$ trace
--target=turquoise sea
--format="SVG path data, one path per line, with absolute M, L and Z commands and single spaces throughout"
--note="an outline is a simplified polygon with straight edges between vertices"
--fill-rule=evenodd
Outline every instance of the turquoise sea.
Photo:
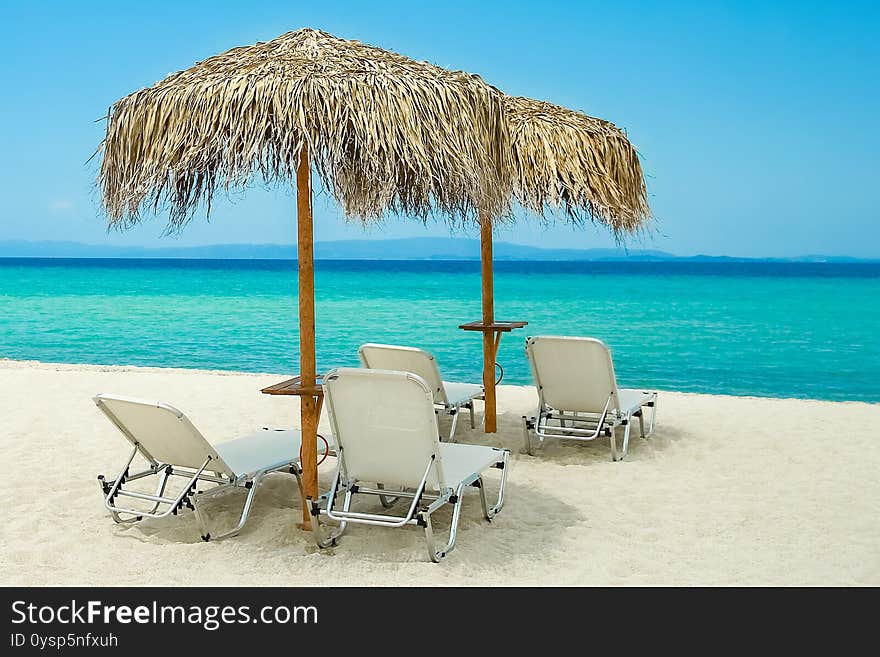
M 633 262 L 504 262 L 496 263 L 496 318 L 529 321 L 528 328 L 504 336 L 499 358 L 505 369 L 505 383 L 525 384 L 531 381 L 522 346 L 526 335 L 555 334 L 599 337 L 611 346 L 621 385 L 707 393 L 880 402 L 880 264 Z M 127 260 L 0 259 L 0 357 L 71 363 L 121 364 L 284 373 L 297 373 L 298 344 L 295 262 L 272 260 Z M 357 364 L 357 348 L 362 342 L 373 341 L 424 347 L 436 353 L 444 378 L 479 381 L 482 345 L 478 334 L 459 331 L 458 324 L 480 318 L 479 262 L 421 261 L 318 261 L 316 269 L 318 369 Z

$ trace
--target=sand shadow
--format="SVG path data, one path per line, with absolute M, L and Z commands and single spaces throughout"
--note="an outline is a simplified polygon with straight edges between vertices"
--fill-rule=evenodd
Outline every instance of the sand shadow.
M 526 452 L 521 413 L 507 412 L 498 415 L 498 434 L 484 434 L 480 428 L 461 438 L 461 442 L 471 442 L 475 444 L 485 444 L 510 449 L 511 458 L 527 463 L 531 461 L 543 460 L 559 465 L 577 465 L 581 466 L 596 465 L 604 463 L 613 464 L 609 439 L 603 438 L 591 441 L 556 439 L 545 440 L 542 445 L 532 434 L 531 442 L 533 447 L 534 455 L 530 455 Z M 626 458 L 622 463 L 654 460 L 674 443 L 682 439 L 685 434 L 676 428 L 657 424 L 655 434 L 649 438 L 643 439 L 639 436 L 637 424 L 633 429 Z M 620 433 L 617 440 L 618 451 L 622 448 L 622 436 Z
M 476 428 L 471 430 L 467 416 L 462 417 L 456 435 L 456 441 L 510 449 L 511 459 L 504 510 L 490 523 L 483 518 L 477 490 L 469 488 L 464 499 L 455 552 L 456 561 L 470 561 L 469 553 L 482 564 L 503 565 L 514 556 L 530 555 L 540 557 L 560 550 L 560 538 L 567 529 L 586 522 L 591 515 L 592 500 L 574 498 L 548 484 L 542 468 L 561 466 L 621 468 L 631 462 L 650 461 L 676 437 L 674 429 L 658 426 L 656 435 L 650 440 L 632 437 L 627 462 L 613 463 L 607 439 L 587 443 L 572 441 L 549 440 L 533 457 L 523 452 L 522 412 L 518 409 L 498 415 L 498 433 L 485 434 L 480 423 L 482 414 L 478 412 Z M 426 561 L 427 557 L 423 531 L 415 526 L 396 530 L 351 524 L 337 547 L 321 550 L 315 545 L 312 534 L 297 528 L 302 519 L 299 491 L 292 476 L 276 473 L 265 478 L 257 491 L 248 523 L 238 536 L 206 545 L 206 549 L 226 549 L 221 547 L 230 544 L 294 555 L 320 554 L 329 557 L 344 552 L 349 560 L 388 564 Z M 117 534 L 152 544 L 201 544 L 199 526 L 192 512 L 187 510 L 177 516 L 163 519 L 146 519 L 133 525 L 116 527 Z M 204 507 L 213 531 L 221 531 L 237 524 L 246 492 L 236 489 L 210 499 Z M 445 540 L 452 514 L 450 507 L 438 511 L 433 517 L 437 542 Z M 336 462 L 332 458 L 319 469 L 321 490 L 329 488 Z M 353 510 L 382 512 L 378 500 L 364 495 Z M 487 493 L 491 504 L 497 492 L 499 472 L 493 470 L 487 478 Z M 448 431 L 448 424 L 440 423 L 440 432 Z M 400 513 L 401 500 L 393 511 Z
M 294 478 L 277 472 L 266 477 L 257 492 L 248 523 L 238 536 L 206 544 L 204 549 L 216 549 L 234 542 L 236 546 L 299 554 L 320 554 L 330 558 L 339 553 L 346 553 L 347 559 L 377 563 L 399 563 L 427 561 L 426 543 L 422 529 L 414 526 L 396 530 L 351 524 L 335 548 L 318 549 L 312 534 L 297 527 L 302 518 L 299 493 Z M 470 488 L 465 491 L 455 550 L 456 559 L 466 559 L 468 551 L 483 564 L 505 564 L 514 554 L 539 556 L 558 550 L 560 536 L 566 529 L 585 521 L 584 511 L 562 500 L 553 490 L 541 491 L 532 486 L 516 482 L 520 464 L 511 462 L 503 509 L 491 523 L 483 517 L 478 490 Z M 202 543 L 198 523 L 192 511 L 183 510 L 177 516 L 160 519 L 146 518 L 134 524 L 114 526 L 117 536 L 155 545 Z M 212 499 L 203 506 L 212 526 L 222 530 L 237 523 L 246 493 L 242 490 L 231 490 Z M 437 543 L 445 541 L 451 521 L 452 505 L 437 511 L 432 517 Z M 377 498 L 362 495 L 353 506 L 354 511 L 383 512 Z M 500 472 L 493 471 L 486 476 L 487 496 L 492 505 L 497 494 Z M 320 482 L 322 491 L 329 487 L 332 468 L 321 472 Z M 401 499 L 390 511 L 401 513 L 407 502 Z
M 515 470 L 513 466 L 506 488 L 504 509 L 490 522 L 483 517 L 477 490 L 466 489 L 458 530 L 456 545 L 450 559 L 456 563 L 478 562 L 480 568 L 509 566 L 512 558 L 528 557 L 541 558 L 560 550 L 560 539 L 567 530 L 585 521 L 587 516 L 581 510 L 559 498 L 556 494 L 539 491 L 531 486 L 513 481 Z M 345 553 L 350 558 L 373 563 L 397 563 L 426 562 L 428 558 L 424 532 L 416 526 L 396 530 L 360 525 L 350 525 L 336 547 L 320 551 L 327 556 Z M 436 541 L 439 545 L 447 539 L 453 510 L 451 506 L 439 510 L 431 516 Z M 487 481 L 487 494 L 492 503 L 497 492 L 497 481 Z M 380 511 L 376 504 L 359 505 L 355 510 Z

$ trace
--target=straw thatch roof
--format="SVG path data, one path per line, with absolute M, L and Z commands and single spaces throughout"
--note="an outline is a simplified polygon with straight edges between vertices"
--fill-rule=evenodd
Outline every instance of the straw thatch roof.
M 649 218 L 646 187 L 637 152 L 624 133 L 612 123 L 549 103 L 527 98 L 506 96 L 505 107 L 514 157 L 514 191 L 521 205 L 541 215 L 548 209 L 561 209 L 569 219 L 579 223 L 586 219 L 606 224 L 617 234 L 635 231 Z
M 301 144 L 306 143 L 317 173 L 348 215 L 369 219 L 392 211 L 422 218 L 435 211 L 458 217 L 473 217 L 479 210 L 494 215 L 503 212 L 510 189 L 510 148 L 503 113 L 503 95 L 474 75 L 452 71 L 312 29 L 300 29 L 264 43 L 231 49 L 117 101 L 109 111 L 99 179 L 105 208 L 113 226 L 122 227 L 138 222 L 141 210 L 168 211 L 171 229 L 183 225 L 203 202 L 208 208 L 217 189 L 241 188 L 257 173 L 268 182 L 294 181 Z

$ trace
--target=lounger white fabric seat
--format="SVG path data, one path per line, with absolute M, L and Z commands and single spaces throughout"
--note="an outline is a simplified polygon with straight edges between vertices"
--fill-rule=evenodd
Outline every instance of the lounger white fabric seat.
M 481 473 L 496 466 L 499 461 L 499 450 L 491 447 L 458 443 L 452 444 L 440 442 L 439 447 L 442 460 L 444 476 L 448 482 L 470 482 L 479 477 Z
M 285 429 L 271 429 L 265 428 L 248 435 L 214 445 L 214 448 L 233 473 L 240 475 L 252 475 L 262 470 L 279 468 L 283 468 L 292 462 L 298 462 L 301 444 L 301 434 L 299 430 Z
M 161 518 L 176 514 L 185 507 L 194 510 L 201 528 L 203 541 L 216 540 L 236 535 L 246 523 L 258 484 L 268 473 L 278 471 L 293 474 L 300 484 L 300 432 L 295 430 L 262 429 L 253 433 L 221 444 L 211 445 L 181 411 L 165 403 L 104 394 L 93 397 L 97 406 L 132 445 L 132 451 L 120 474 L 113 481 L 98 476 L 107 508 L 115 522 L 136 522 L 144 517 Z M 235 487 L 244 488 L 248 491 L 238 524 L 230 530 L 212 535 L 202 505 L 207 498 Z M 127 484 L 149 477 L 157 478 L 155 493 L 151 494 L 131 489 Z M 182 490 L 171 497 L 164 492 L 171 476 L 184 479 Z M 147 468 L 134 474 L 129 468 L 137 454 L 147 461 Z M 135 503 L 121 506 L 118 498 L 125 498 Z M 145 503 L 147 508 L 136 508 Z
M 641 407 L 651 403 L 658 394 L 655 392 L 644 392 L 640 390 L 631 390 L 627 388 L 617 388 L 618 407 L 620 411 L 634 415 Z
M 419 376 L 427 382 L 432 392 L 437 411 L 444 412 L 452 417 L 451 427 L 448 436 L 449 442 L 453 441 L 459 413 L 462 407 L 469 410 L 471 428 L 475 428 L 474 409 L 473 400 L 484 396 L 484 387 L 479 384 L 449 382 L 442 380 L 436 360 L 432 354 L 422 349 L 392 345 L 368 343 L 359 347 L 359 357 L 363 368 L 410 372 Z
M 337 471 L 329 492 L 312 504 L 313 528 L 319 547 L 333 545 L 350 522 L 385 527 L 422 526 L 425 530 L 430 558 L 437 563 L 454 548 L 465 487 L 474 487 L 479 490 L 485 519 L 490 520 L 502 509 L 510 451 L 491 447 L 439 442 L 432 387 L 419 375 L 404 371 L 340 368 L 324 375 L 323 385 L 329 418 L 338 447 Z M 400 513 L 376 513 L 351 510 L 354 495 L 376 495 L 384 507 L 390 509 L 398 499 L 411 500 Z M 434 546 L 431 515 L 447 503 L 453 507 L 448 540 L 441 549 Z M 501 469 L 498 497 L 494 507 L 488 508 L 483 474 L 493 468 Z M 337 522 L 338 526 L 328 533 L 323 526 L 322 517 Z M 337 495 L 345 493 L 341 509 L 337 508 Z
M 539 405 L 535 416 L 523 418 L 525 448 L 533 455 L 531 435 L 532 431 L 542 444 L 547 437 L 589 441 L 604 437 L 609 437 L 613 461 L 622 460 L 627 453 L 633 417 L 639 419 L 641 438 L 648 438 L 654 434 L 658 392 L 618 388 L 610 351 L 604 343 L 592 338 L 557 336 L 539 336 L 526 338 L 526 351 L 539 397 Z M 623 435 L 622 451 L 618 454 L 615 435 L 622 427 Z M 645 409 L 650 409 L 649 429 L 645 429 Z
M 481 397 L 484 393 L 483 385 L 442 381 L 442 383 L 448 404 L 463 406 L 472 400 Z

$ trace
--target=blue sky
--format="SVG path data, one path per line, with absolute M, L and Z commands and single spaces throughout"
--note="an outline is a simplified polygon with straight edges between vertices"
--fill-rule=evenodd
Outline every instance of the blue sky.
M 125 234 L 107 234 L 94 187 L 95 166 L 84 164 L 102 138 L 103 124 L 96 121 L 116 99 L 210 55 L 307 25 L 449 67 L 476 72 L 508 93 L 545 99 L 607 119 L 626 129 L 641 153 L 656 223 L 655 234 L 630 245 L 685 255 L 699 253 L 750 256 L 786 256 L 815 253 L 880 257 L 880 214 L 876 200 L 880 61 L 878 3 L 750 2 L 725 3 L 615 2 L 272 2 L 259 0 L 196 2 L 3 2 L 0 11 L 0 69 L 3 86 L 0 174 L 0 240 L 18 239 L 149 245 L 292 242 L 294 203 L 291 189 L 255 189 L 215 206 L 209 223 L 200 215 L 179 237 L 163 238 L 161 216 Z M 444 223 L 427 226 L 396 217 L 365 233 L 357 223 L 348 224 L 331 200 L 316 199 L 316 240 L 450 235 Z M 587 248 L 611 245 L 608 235 L 598 228 L 578 231 L 559 225 L 544 227 L 526 217 L 518 226 L 503 230 L 497 239 L 538 245 Z

